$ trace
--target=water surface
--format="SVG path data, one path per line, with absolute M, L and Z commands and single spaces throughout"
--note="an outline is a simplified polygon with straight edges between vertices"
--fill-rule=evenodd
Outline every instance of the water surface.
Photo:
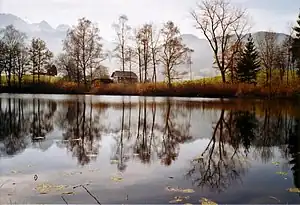
M 0 203 L 66 204 L 92 203 L 113 204 L 167 204 L 178 197 L 184 198 L 180 203 L 199 204 L 200 198 L 206 198 L 221 204 L 246 203 L 300 203 L 299 193 L 289 193 L 288 188 L 300 188 L 300 157 L 300 108 L 297 103 L 282 101 L 234 100 L 137 97 L 121 97 L 70 95 L 17 95 L 1 94 L 0 99 Z M 194 193 L 171 192 L 167 187 L 179 190 L 192 189 Z

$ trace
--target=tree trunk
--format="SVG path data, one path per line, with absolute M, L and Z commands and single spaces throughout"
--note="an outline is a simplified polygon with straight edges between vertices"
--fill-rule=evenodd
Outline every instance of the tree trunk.
M 86 68 L 84 64 L 83 71 L 84 77 L 84 81 L 85 87 L 87 85 L 86 74 Z
M 153 64 L 153 74 L 152 81 L 156 82 L 155 83 L 155 85 L 157 81 L 156 66 L 156 62 L 155 55 L 153 52 L 152 56 Z
M 168 83 L 168 87 L 171 88 L 172 86 L 171 79 L 171 75 L 169 67 L 167 67 L 167 73 Z
M 7 77 L 8 75 L 7 82 L 9 89 L 11 86 L 11 78 L 12 64 L 12 57 L 10 53 L 9 57 L 10 55 L 9 62 L 9 66 L 8 71 L 7 75 L 8 73 Z
M 222 81 L 224 83 L 226 83 L 226 75 L 225 71 L 221 71 Z
M 139 74 L 140 82 L 142 82 L 142 73 L 141 66 L 142 68 L 141 55 L 140 48 L 138 48 L 138 56 L 139 70 Z

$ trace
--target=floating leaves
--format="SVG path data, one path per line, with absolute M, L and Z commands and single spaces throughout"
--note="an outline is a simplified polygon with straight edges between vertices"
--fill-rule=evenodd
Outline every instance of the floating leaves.
M 300 189 L 298 188 L 290 188 L 286 190 L 293 193 L 300 193 Z
M 112 175 L 111 180 L 116 182 L 120 182 L 124 179 L 120 176 L 113 176 Z
M 118 164 L 119 162 L 119 160 L 111 160 L 111 162 L 110 160 L 111 164 Z
M 99 172 L 101 170 L 99 169 L 90 169 L 89 172 Z
M 41 183 L 43 184 L 38 184 L 36 188 L 34 189 L 41 194 L 47 194 L 52 191 L 60 191 L 68 187 L 67 185 L 55 185 L 48 183 Z
M 165 188 L 167 189 L 165 190 L 172 192 L 188 193 L 193 193 L 196 192 L 192 189 L 185 189 L 177 188 L 173 188 L 169 186 Z
M 65 173 L 64 172 L 64 176 L 72 176 L 76 174 L 82 174 L 82 172 L 80 171 L 73 171 L 75 172 Z
M 205 158 L 201 155 L 198 156 L 193 159 L 193 161 L 199 161 Z
M 217 205 L 217 203 L 210 200 L 206 198 L 201 198 L 200 201 L 202 205 Z
M 284 176 L 288 175 L 288 173 L 286 172 L 276 172 L 276 174 Z
M 280 162 L 272 162 L 273 165 L 278 166 L 280 165 Z
M 183 202 L 185 200 L 189 199 L 189 196 L 184 197 L 182 196 L 175 196 L 173 200 L 169 201 L 169 203 L 174 203 Z

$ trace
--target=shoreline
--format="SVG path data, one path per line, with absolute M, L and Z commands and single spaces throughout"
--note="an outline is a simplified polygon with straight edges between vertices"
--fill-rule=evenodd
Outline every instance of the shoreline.
M 256 99 L 260 100 L 273 99 L 296 100 L 300 100 L 300 90 L 296 89 L 290 91 L 290 87 L 283 89 L 278 89 L 270 94 L 267 90 L 270 88 L 259 87 L 248 85 L 213 85 L 215 84 L 175 86 L 171 88 L 169 88 L 164 85 L 156 85 L 150 84 L 146 85 L 142 84 L 136 85 L 129 85 L 125 86 L 120 84 L 104 85 L 100 87 L 93 87 L 88 89 L 83 86 L 65 85 L 57 84 L 31 84 L 29 85 L 24 85 L 21 87 L 0 87 L 0 93 L 17 94 L 48 94 L 71 95 L 88 95 L 101 96 L 105 95 L 110 96 L 133 96 L 156 97 L 178 97 L 199 98 L 244 99 Z

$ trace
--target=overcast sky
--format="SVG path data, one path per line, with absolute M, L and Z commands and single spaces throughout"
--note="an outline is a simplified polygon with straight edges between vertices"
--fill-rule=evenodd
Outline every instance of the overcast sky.
M 196 4 L 197 0 L 0 0 L 0 12 L 5 13 L 11 13 L 20 17 L 30 22 L 34 23 L 46 20 L 51 26 L 55 27 L 60 24 L 67 24 L 72 25 L 76 23 L 78 18 L 82 17 L 86 17 L 97 23 L 101 30 L 102 36 L 107 39 L 112 39 L 114 34 L 111 25 L 117 19 L 120 14 L 126 14 L 129 19 L 129 23 L 134 26 L 148 22 L 160 23 L 169 20 L 173 20 L 176 24 L 180 26 L 182 33 L 191 33 L 201 35 L 193 28 L 193 22 L 190 16 L 189 12 Z M 234 3 L 240 4 L 247 8 L 254 23 L 253 31 L 266 30 L 273 30 L 279 32 L 287 32 L 288 22 L 295 22 L 299 12 L 300 4 L 300 0 L 233 0 Z

